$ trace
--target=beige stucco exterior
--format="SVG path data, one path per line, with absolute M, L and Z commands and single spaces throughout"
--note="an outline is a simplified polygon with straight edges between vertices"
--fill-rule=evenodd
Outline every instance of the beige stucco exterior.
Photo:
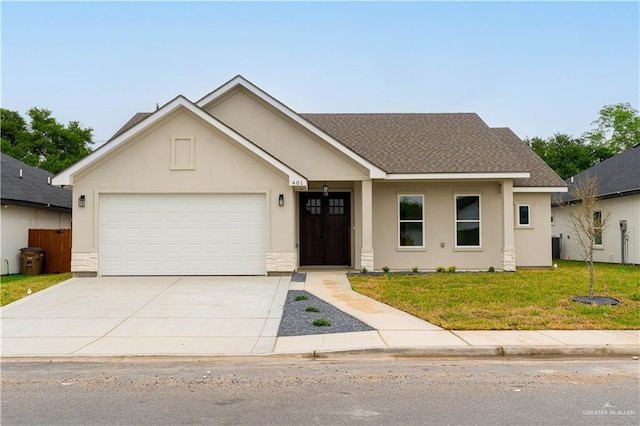
M 501 251 L 503 234 L 500 184 L 496 182 L 443 182 L 433 183 L 401 182 L 376 182 L 374 186 L 373 201 L 373 246 L 375 257 L 375 268 L 380 269 L 387 266 L 393 269 L 410 270 L 414 267 L 431 270 L 441 266 L 447 267 L 454 266 L 462 270 L 485 270 L 492 266 L 497 269 L 502 269 Z M 456 194 L 480 195 L 481 211 L 481 248 L 455 248 L 455 198 Z M 398 195 L 424 195 L 424 248 L 399 248 L 398 208 Z
M 205 110 L 239 132 L 264 149 L 305 176 L 311 181 L 347 181 L 368 179 L 367 171 L 323 141 L 275 110 L 252 94 L 242 89 L 237 89 L 220 101 Z
M 29 229 L 67 229 L 71 228 L 71 214 L 63 212 L 11 205 L 3 205 L 0 209 L 0 232 L 2 267 L 2 275 L 20 273 L 20 249 L 28 246 L 28 233 Z
M 517 266 L 524 267 L 528 267 L 551 266 L 551 202 L 549 193 L 519 193 L 515 192 L 513 197 L 514 219 L 513 225 L 515 232 L 515 245 L 517 257 Z M 517 209 L 519 205 L 526 205 L 530 206 L 530 226 L 518 226 L 517 219 Z
M 594 261 L 598 262 L 617 263 L 622 263 L 622 235 L 620 229 L 620 221 L 627 220 L 626 243 L 627 263 L 634 264 L 640 264 L 640 194 L 601 200 L 600 204 L 604 216 L 608 215 L 608 224 L 603 233 L 602 245 L 594 248 Z M 582 260 L 576 247 L 575 233 L 572 229 L 567 209 L 573 206 L 566 207 L 553 207 L 552 212 L 554 219 L 552 230 L 553 237 L 561 238 L 561 259 L 567 259 Z

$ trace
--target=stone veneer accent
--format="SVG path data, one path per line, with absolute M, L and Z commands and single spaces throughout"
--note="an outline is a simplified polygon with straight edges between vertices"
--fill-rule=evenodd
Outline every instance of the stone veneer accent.
M 267 272 L 291 272 L 296 270 L 297 266 L 297 251 L 293 251 L 277 252 L 267 252 L 266 257 L 266 268 Z
M 94 252 L 72 252 L 71 269 L 74 274 L 85 276 L 90 276 L 85 273 L 91 273 L 96 274 L 98 270 L 98 253 Z
M 370 271 L 374 270 L 374 254 L 373 249 L 362 249 L 360 255 L 360 269 L 365 268 Z
M 502 252 L 502 256 L 503 270 L 507 272 L 512 272 L 516 271 L 516 253 L 515 249 L 504 249 Z

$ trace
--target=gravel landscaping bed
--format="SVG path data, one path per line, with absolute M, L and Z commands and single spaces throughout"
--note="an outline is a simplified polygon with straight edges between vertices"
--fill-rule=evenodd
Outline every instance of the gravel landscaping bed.
M 305 291 L 299 290 L 290 290 L 287 295 L 282 318 L 277 336 L 295 336 L 351 332 L 370 331 L 374 329 L 324 301 Z M 312 321 L 319 318 L 325 318 L 331 324 L 328 326 L 315 326 Z M 320 312 L 306 312 L 307 307 L 311 307 L 318 308 Z M 303 295 L 306 296 L 306 300 L 296 300 L 296 298 Z

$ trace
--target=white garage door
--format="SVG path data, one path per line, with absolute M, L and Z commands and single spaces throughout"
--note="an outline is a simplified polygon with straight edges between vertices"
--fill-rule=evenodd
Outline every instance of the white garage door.
M 101 250 L 101 275 L 265 275 L 265 194 L 106 194 L 101 199 Z

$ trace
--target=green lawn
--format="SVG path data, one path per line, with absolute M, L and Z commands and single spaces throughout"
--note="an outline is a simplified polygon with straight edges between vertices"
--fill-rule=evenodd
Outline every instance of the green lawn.
M 0 307 L 27 296 L 29 288 L 34 293 L 64 281 L 72 277 L 72 273 L 65 273 L 61 274 L 35 275 L 10 275 L 0 277 Z
M 595 294 L 619 299 L 621 303 L 616 306 L 595 306 L 571 301 L 572 296 L 587 295 L 589 274 L 585 263 L 574 261 L 557 261 L 558 268 L 521 270 L 514 273 L 490 272 L 464 273 L 431 273 L 424 275 L 413 275 L 389 274 L 376 276 L 368 275 L 350 275 L 350 281 L 354 290 L 414 315 L 446 329 L 457 330 L 519 330 L 554 329 L 640 329 L 640 266 L 608 264 L 596 264 Z

